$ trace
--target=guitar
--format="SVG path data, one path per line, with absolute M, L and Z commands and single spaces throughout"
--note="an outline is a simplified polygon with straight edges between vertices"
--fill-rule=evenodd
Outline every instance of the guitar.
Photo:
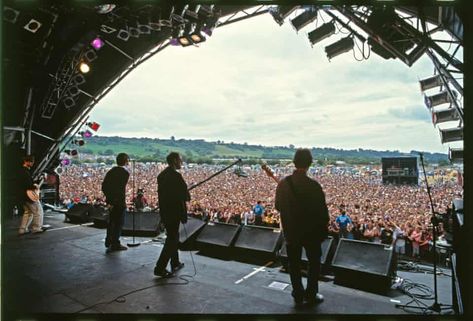
M 27 196 L 32 202 L 36 202 L 40 200 L 40 188 L 43 183 L 45 178 L 44 175 L 42 175 L 39 183 L 38 184 L 34 184 L 35 188 L 36 189 L 27 190 L 26 192 Z
M 272 170 L 271 170 L 267 164 L 262 164 L 261 167 L 269 177 L 270 177 L 277 183 L 279 183 L 280 179 L 277 177 L 275 175 Z

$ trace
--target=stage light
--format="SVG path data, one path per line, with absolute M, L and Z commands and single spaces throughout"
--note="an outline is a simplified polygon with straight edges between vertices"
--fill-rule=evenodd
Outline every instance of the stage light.
M 434 125 L 436 125 L 443 122 L 454 121 L 460 120 L 459 114 L 455 108 L 449 108 L 449 109 L 433 112 L 432 113 L 432 121 Z
M 318 10 L 316 7 L 310 6 L 301 14 L 295 17 L 294 19 L 290 20 L 294 28 L 298 31 L 317 18 L 317 14 Z
M 205 36 L 202 35 L 200 31 L 198 32 L 192 32 L 194 33 L 190 34 L 190 37 L 193 43 L 195 44 L 203 42 L 207 41 L 206 40 Z
M 72 141 L 72 144 L 78 145 L 79 146 L 83 146 L 85 143 L 86 142 L 82 139 L 76 139 Z
M 32 33 L 36 33 L 40 28 L 42 25 L 40 22 L 34 19 L 31 19 L 24 27 L 24 29 Z
M 71 164 L 71 163 L 70 159 L 66 158 L 65 158 L 61 160 L 61 165 L 63 166 L 67 166 Z
M 219 17 L 217 16 L 212 16 L 208 18 L 207 18 L 205 22 L 205 26 L 202 28 L 202 32 L 206 34 L 208 36 L 212 36 L 213 31 L 216 27 L 218 23 Z
M 99 37 L 97 37 L 91 41 L 91 46 L 96 50 L 97 50 L 101 49 L 104 45 L 105 44 L 103 40 Z
M 78 95 L 79 95 L 80 91 L 81 90 L 77 87 L 79 86 L 72 86 L 68 88 L 67 87 L 67 91 L 66 89 L 68 95 L 72 97 L 74 97 Z
M 115 4 L 105 4 L 103 5 L 99 5 L 95 7 L 97 13 L 102 14 L 107 14 L 113 11 L 116 6 Z
M 89 122 L 88 121 L 87 126 L 90 128 L 94 131 L 97 132 L 95 131 L 99 131 L 98 130 L 100 126 L 101 125 L 96 122 Z
M 130 36 L 130 32 L 129 34 L 128 30 L 122 29 L 120 29 L 117 34 L 117 38 L 118 38 L 124 41 L 128 41 L 128 40 Z
M 325 51 L 329 60 L 336 56 L 337 56 L 352 49 L 354 45 L 354 40 L 350 37 L 346 37 L 326 47 L 325 46 Z
M 441 92 L 430 96 L 424 95 L 424 100 L 426 107 L 430 109 L 433 107 L 446 103 L 452 103 L 452 101 L 449 94 L 447 90 L 445 90 Z M 457 96 L 456 92 L 452 90 L 453 95 L 456 99 Z
M 3 19 L 6 21 L 14 24 L 17 20 L 20 12 L 16 10 L 9 7 L 5 6 L 3 10 Z
M 434 88 L 438 86 L 442 85 L 442 81 L 440 75 L 436 75 L 431 77 L 430 77 L 419 81 L 421 91 L 423 92 L 429 89 Z
M 178 38 L 178 41 L 182 47 L 186 47 L 191 45 L 193 44 L 192 41 L 188 35 L 183 35 Z
M 78 151 L 74 149 L 73 150 L 67 149 L 63 151 L 68 155 L 72 156 L 76 156 L 78 155 Z
M 286 18 L 297 9 L 300 7 L 298 6 L 294 6 L 283 5 L 283 6 L 272 7 L 269 11 L 275 21 L 281 26 L 284 22 L 285 18 Z
M 93 133 L 88 130 L 84 130 L 86 131 L 82 131 L 78 133 L 84 138 L 89 138 L 93 136 Z
M 84 62 L 81 62 L 79 66 L 79 68 L 80 72 L 84 74 L 89 72 L 90 70 L 90 68 L 88 64 Z
M 76 103 L 73 97 L 69 96 L 65 97 L 62 101 L 64 105 L 65 108 L 68 109 L 72 108 Z
M 319 27 L 308 33 L 308 37 L 311 44 L 313 45 L 318 42 L 319 42 L 335 33 L 335 26 L 334 22 L 330 22 L 324 24 Z
M 452 142 L 459 141 L 463 140 L 463 128 L 459 127 L 454 128 L 442 129 L 439 130 L 441 138 L 441 142 L 442 144 Z
M 451 162 L 463 162 L 463 148 L 449 148 L 448 157 Z

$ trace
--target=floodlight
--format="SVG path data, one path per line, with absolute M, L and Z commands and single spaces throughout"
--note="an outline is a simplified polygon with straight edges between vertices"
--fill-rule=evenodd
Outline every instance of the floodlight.
M 24 29 L 32 33 L 36 33 L 40 28 L 42 24 L 38 21 L 34 19 L 30 19 L 30 20 L 24 27 Z
M 3 10 L 3 19 L 8 22 L 15 24 L 16 22 L 20 12 L 12 8 L 5 6 Z
M 95 131 L 99 131 L 98 130 L 100 126 L 101 125 L 96 122 L 89 122 L 88 121 L 87 126 L 90 128 L 94 131 L 97 132 Z
M 448 157 L 451 162 L 463 162 L 463 148 L 449 148 Z
M 99 37 L 97 37 L 91 41 L 91 43 L 92 47 L 96 50 L 98 50 L 103 47 L 104 43 L 105 45 L 104 41 Z
M 82 139 L 76 139 L 72 141 L 72 144 L 78 145 L 79 146 L 83 146 L 85 143 L 86 142 Z
M 308 33 L 308 38 L 312 45 L 323 40 L 324 39 L 334 34 L 335 32 L 335 26 L 334 22 L 328 22 Z
M 128 30 L 122 29 L 120 29 L 117 34 L 117 38 L 118 38 L 124 41 L 128 41 L 128 40 L 130 36 L 130 32 L 129 34 Z
M 352 49 L 354 46 L 354 42 L 352 38 L 350 37 L 345 37 L 338 41 L 326 47 L 325 46 L 325 51 L 329 60 L 336 56 L 337 56 Z
M 72 156 L 76 156 L 78 155 L 78 151 L 74 149 L 72 150 L 67 149 L 63 151 L 68 155 Z
M 310 6 L 302 13 L 294 18 L 294 19 L 290 20 L 294 28 L 298 31 L 317 18 L 318 9 L 316 7 Z
M 419 81 L 421 91 L 423 92 L 429 89 L 434 88 L 441 85 L 443 83 L 439 74 L 434 76 L 433 76 Z
M 460 141 L 463 140 L 463 128 L 461 127 L 454 127 L 456 128 L 441 129 L 439 130 L 441 138 L 441 142 L 442 144 L 450 142 Z
M 284 19 L 286 18 L 297 9 L 300 7 L 298 6 L 294 6 L 282 5 L 284 6 L 279 6 L 270 8 L 270 13 L 274 19 L 280 26 L 284 23 Z
M 436 125 L 443 122 L 454 121 L 460 120 L 460 116 L 455 108 L 449 108 L 444 110 L 433 112 L 432 113 L 432 121 L 434 125 Z
M 87 130 L 84 131 L 79 132 L 79 134 L 84 138 L 89 138 L 93 136 L 93 133 L 91 131 Z
M 435 106 L 446 103 L 452 103 L 452 100 L 447 90 L 445 90 L 441 92 L 430 96 L 424 95 L 424 100 L 426 107 L 430 109 Z M 452 92 L 455 99 L 457 95 L 457 93 L 456 92 L 452 90 Z

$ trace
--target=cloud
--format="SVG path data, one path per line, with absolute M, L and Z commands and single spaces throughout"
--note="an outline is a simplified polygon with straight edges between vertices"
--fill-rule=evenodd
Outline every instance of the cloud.
M 438 136 L 429 126 L 430 118 L 424 107 L 417 80 L 432 74 L 432 67 L 427 58 L 422 58 L 410 68 L 397 60 L 385 60 L 372 53 L 368 60 L 358 63 L 351 52 L 338 56 L 328 62 L 322 43 L 310 48 L 305 29 L 297 34 L 289 24 L 278 26 L 268 14 L 216 29 L 212 37 L 198 47 L 169 47 L 139 66 L 98 103 L 90 117 L 102 124 L 101 135 L 120 134 L 130 136 L 200 138 L 214 141 L 219 140 L 269 145 L 321 146 L 343 148 L 367 148 L 408 150 L 419 149 L 419 145 L 428 146 L 428 151 L 446 151 L 446 147 L 441 145 Z M 407 128 L 397 129 L 395 124 L 403 124 Z M 327 39 L 328 44 L 337 39 Z

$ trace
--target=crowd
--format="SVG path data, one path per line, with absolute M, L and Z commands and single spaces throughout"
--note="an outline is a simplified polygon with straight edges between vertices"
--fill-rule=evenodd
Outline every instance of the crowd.
M 431 224 L 431 209 L 428 195 L 425 185 L 386 185 L 381 183 L 381 176 L 365 175 L 354 175 L 348 172 L 337 172 L 312 169 L 307 173 L 321 184 L 325 193 L 331 219 L 329 229 L 332 235 L 337 236 L 339 232 L 339 225 L 336 221 L 342 208 L 350 218 L 352 223 L 348 225 L 348 238 L 384 243 L 391 243 L 397 239 L 396 245 L 402 244 L 402 239 L 413 248 L 409 252 L 416 256 L 421 248 L 432 240 Z M 274 207 L 274 200 L 277 183 L 258 166 L 245 168 L 246 176 L 237 175 L 230 169 L 199 186 L 191 190 L 191 201 L 189 205 L 189 214 L 207 220 L 238 224 L 255 224 L 254 208 L 259 200 L 264 210 L 262 217 L 263 225 L 275 227 L 279 227 L 279 214 Z M 75 165 L 67 167 L 61 177 L 60 198 L 64 205 L 69 206 L 74 203 L 83 202 L 98 204 L 103 202 L 101 183 L 108 168 L 89 165 Z M 131 175 L 127 188 L 127 199 L 131 205 L 138 188 L 142 189 L 150 210 L 157 207 L 157 186 L 156 177 L 166 166 L 160 163 L 135 163 L 133 172 L 131 164 L 129 170 Z M 434 209 L 440 213 L 445 213 L 453 198 L 462 198 L 463 189 L 454 179 L 444 176 L 431 186 L 431 192 Z M 184 166 L 181 172 L 189 187 L 203 180 L 224 167 L 223 165 L 196 165 Z M 292 172 L 292 167 L 274 167 L 275 176 L 282 178 Z M 439 232 L 443 233 L 443 228 L 441 223 Z

